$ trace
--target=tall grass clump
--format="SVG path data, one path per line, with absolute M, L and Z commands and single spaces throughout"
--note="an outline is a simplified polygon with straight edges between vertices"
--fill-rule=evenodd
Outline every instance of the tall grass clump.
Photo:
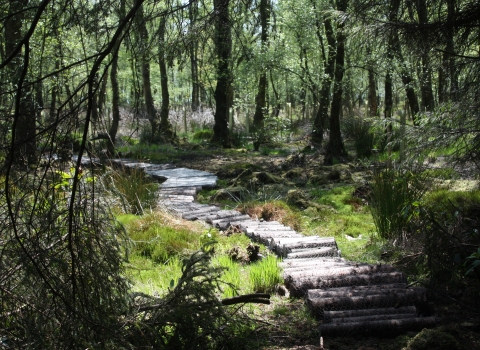
M 280 269 L 277 263 L 277 258 L 273 255 L 268 255 L 267 257 L 261 260 L 257 263 L 251 265 L 249 273 L 251 287 L 254 292 L 266 293 L 274 291 L 275 287 L 283 282 Z
M 222 294 L 224 298 L 227 298 L 237 296 L 241 283 L 241 276 L 240 265 L 232 260 L 229 256 L 225 255 L 221 255 L 213 259 L 212 263 L 214 266 L 218 266 L 224 268 L 222 276 L 222 280 L 225 284 L 222 288 Z
M 345 120 L 343 127 L 343 131 L 345 135 L 352 139 L 354 143 L 354 145 L 358 158 L 368 158 L 372 155 L 372 151 L 375 147 L 375 143 L 377 140 L 377 133 L 373 125 L 369 120 L 363 119 L 359 117 L 354 117 Z
M 373 219 L 379 236 L 384 239 L 392 239 L 401 238 L 418 205 L 418 201 L 422 198 L 427 188 L 427 179 L 419 173 L 407 170 L 399 170 L 388 168 L 374 173 L 371 185 L 371 192 L 369 200 L 369 204 Z
M 146 210 L 150 210 L 155 208 L 157 204 L 157 197 L 156 192 L 158 188 L 158 184 L 150 179 L 144 172 L 142 169 L 120 170 L 116 170 L 112 169 L 105 174 L 102 178 L 105 187 L 117 200 L 117 205 L 125 213 L 132 213 L 138 215 L 143 214 Z

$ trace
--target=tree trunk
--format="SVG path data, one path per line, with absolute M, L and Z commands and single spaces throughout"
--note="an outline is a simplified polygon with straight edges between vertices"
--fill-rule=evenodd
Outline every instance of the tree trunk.
M 330 165 L 334 163 L 334 159 L 339 158 L 344 158 L 348 156 L 343 143 L 340 127 L 340 121 L 342 102 L 343 87 L 342 82 L 344 73 L 345 47 L 345 42 L 344 23 L 342 22 L 338 24 L 337 31 L 337 47 L 335 59 L 334 88 L 332 99 L 330 121 L 330 130 L 329 141 L 326 149 L 326 153 L 324 161 L 325 164 Z M 348 0 L 337 0 L 337 10 L 343 12 L 347 10 Z
M 33 88 L 28 82 L 26 77 L 29 57 L 29 47 L 28 41 L 23 44 L 23 49 L 19 50 L 7 65 L 8 78 L 15 91 L 15 105 L 13 114 L 14 118 L 12 130 L 13 142 L 9 157 L 14 165 L 22 168 L 26 167 L 30 164 L 35 164 L 37 160 L 36 153 L 36 125 L 35 100 Z M 22 39 L 22 24 L 25 14 L 24 9 L 28 4 L 28 0 L 20 0 L 16 1 L 11 1 L 8 10 L 8 16 L 5 22 L 5 50 L 8 55 L 13 53 Z
M 115 154 L 115 142 L 116 136 L 118 129 L 120 120 L 119 101 L 120 100 L 119 87 L 117 76 L 118 70 L 118 52 L 119 46 L 117 43 L 113 53 L 110 75 L 111 82 L 112 96 L 112 122 L 110 126 L 108 134 L 109 138 L 107 145 L 108 156 L 113 157 Z
M 263 63 L 261 69 L 262 69 L 259 80 L 258 87 L 258 92 L 255 100 L 256 104 L 255 113 L 253 119 L 253 124 L 254 130 L 258 130 L 264 127 L 264 120 L 265 114 L 268 114 L 266 101 L 267 87 L 267 70 Z M 265 54 L 268 44 L 268 28 L 270 17 L 270 5 L 269 0 L 260 0 L 260 19 L 262 28 L 261 35 L 261 40 L 262 54 Z
M 386 120 L 385 135 L 385 144 L 387 144 L 391 141 L 392 129 L 392 124 L 391 122 L 393 106 L 393 95 L 392 78 L 389 70 L 387 72 L 385 79 L 385 105 L 384 116 Z M 391 155 L 391 147 L 388 146 L 388 154 Z
M 231 144 L 228 125 L 230 103 L 232 92 L 232 74 L 230 68 L 231 52 L 232 48 L 231 27 L 229 12 L 229 6 L 230 0 L 214 0 L 215 24 L 215 35 L 214 39 L 217 58 L 216 71 L 217 81 L 214 95 L 216 104 L 216 109 L 214 117 L 214 133 L 210 142 L 219 144 L 226 148 L 231 147 Z
M 189 48 L 190 57 L 191 73 L 192 86 L 191 101 L 191 108 L 193 112 L 199 111 L 200 103 L 200 87 L 199 83 L 198 60 L 198 43 L 196 40 L 192 40 L 192 42 Z M 190 30 L 192 30 L 195 24 L 198 13 L 198 0 L 191 0 L 189 6 L 189 10 Z
M 172 126 L 169 120 L 169 100 L 168 77 L 166 65 L 165 54 L 165 42 L 166 16 L 163 16 L 160 21 L 159 32 L 159 63 L 161 82 L 161 90 L 162 100 L 160 116 L 160 135 L 163 141 L 167 142 L 171 142 L 174 138 Z
M 418 101 L 417 96 L 413 87 L 414 81 L 405 63 L 400 44 L 398 32 L 393 30 L 390 36 L 389 49 L 388 56 L 396 57 L 400 65 L 400 71 L 401 79 L 405 89 L 411 113 L 414 124 L 418 126 L 417 116 L 420 110 Z M 398 10 L 400 5 L 400 0 L 393 0 L 390 4 L 390 9 L 389 18 L 390 22 L 395 23 L 397 19 Z
M 456 101 L 458 98 L 458 79 L 455 61 L 454 36 L 454 29 L 450 24 L 446 30 L 445 43 L 445 50 L 442 55 L 442 63 L 439 72 L 438 95 L 439 103 L 443 103 L 451 100 Z M 455 0 L 447 0 L 447 23 L 453 23 L 455 15 Z
M 135 17 L 135 21 L 137 26 L 137 31 L 141 53 L 141 74 L 143 86 L 143 93 L 147 117 L 151 126 L 151 141 L 154 142 L 158 141 L 158 135 L 160 126 L 157 113 L 155 106 L 151 89 L 150 72 L 150 63 L 148 57 L 148 31 L 147 29 L 143 11 L 143 4 L 139 9 Z
M 423 41 L 421 60 L 422 69 L 421 76 L 421 80 L 422 110 L 431 112 L 434 108 L 434 99 L 432 85 L 431 67 L 429 54 L 430 48 L 429 39 L 425 36 L 422 41 Z M 417 13 L 420 26 L 428 24 L 428 18 L 427 5 L 425 0 L 417 0 L 415 3 L 417 7 Z
M 331 85 L 335 70 L 335 59 L 336 41 L 334 36 L 332 23 L 331 19 L 327 17 L 324 21 L 325 33 L 327 38 L 328 48 L 328 58 L 324 56 L 324 77 L 322 81 L 321 89 L 319 95 L 319 108 L 313 125 L 312 136 L 312 142 L 316 143 L 320 145 L 323 140 L 325 121 L 328 120 L 328 110 L 330 102 L 330 95 Z
M 369 47 L 367 50 L 367 55 L 369 60 L 368 65 L 368 100 L 369 116 L 374 117 L 378 115 L 377 93 L 376 88 L 376 82 L 374 68 L 373 69 L 374 64 L 371 59 L 371 51 Z

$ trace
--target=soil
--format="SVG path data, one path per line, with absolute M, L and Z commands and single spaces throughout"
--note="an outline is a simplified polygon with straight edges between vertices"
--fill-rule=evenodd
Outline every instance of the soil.
M 285 180 L 285 184 L 293 189 L 304 186 L 309 181 L 316 181 L 317 186 L 330 187 L 346 183 L 353 184 L 361 190 L 371 177 L 371 167 L 364 166 L 358 162 L 354 162 L 327 167 L 323 166 L 323 154 L 314 150 L 305 154 L 293 151 L 292 154 L 278 155 L 273 156 L 245 150 L 226 153 L 215 149 L 208 155 L 203 151 L 201 155 L 176 160 L 175 165 L 179 167 L 187 167 L 211 172 L 217 174 L 221 180 L 230 180 L 241 173 L 241 164 L 253 164 L 256 169 L 273 174 Z M 333 350 L 393 350 L 406 348 L 407 342 L 419 332 L 411 332 L 391 337 L 378 337 L 363 335 L 323 339 L 323 347 L 320 347 L 318 326 L 310 320 L 295 317 L 297 311 L 303 307 L 305 301 L 276 295 L 269 309 L 281 308 L 285 310 L 281 315 L 266 311 L 265 315 L 270 315 L 265 321 L 268 325 L 268 346 L 261 348 L 267 350 L 293 349 L 298 350 L 328 349 Z M 452 335 L 459 343 L 459 349 L 480 349 L 480 288 L 476 288 L 474 293 L 465 293 L 455 298 L 446 294 L 432 292 L 432 300 L 438 323 L 436 328 Z M 472 178 L 473 172 L 464 170 L 461 174 L 461 178 L 450 184 L 450 188 L 467 189 L 479 183 Z M 446 166 L 443 158 L 432 165 L 437 167 Z M 303 149 L 306 144 L 294 144 L 291 148 L 295 150 Z M 472 303 L 477 308 L 472 308 Z

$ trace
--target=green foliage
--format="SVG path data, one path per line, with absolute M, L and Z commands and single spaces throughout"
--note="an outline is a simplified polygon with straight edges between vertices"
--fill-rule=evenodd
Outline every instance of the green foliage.
M 372 155 L 372 151 L 375 147 L 375 145 L 378 141 L 380 137 L 378 130 L 374 128 L 373 123 L 367 119 L 363 119 L 359 117 L 354 117 L 350 118 L 345 118 L 345 119 L 342 125 L 342 130 L 345 134 L 345 135 L 353 140 L 355 149 L 357 154 L 357 158 L 368 158 Z
M 131 221 L 126 225 L 130 238 L 134 244 L 131 252 L 151 259 L 157 263 L 165 263 L 169 259 L 198 249 L 202 243 L 202 236 L 197 233 L 184 228 L 179 228 L 166 226 L 160 221 L 155 213 L 150 213 L 135 221 Z
M 241 269 L 239 264 L 234 262 L 229 256 L 225 255 L 221 255 L 214 258 L 213 263 L 214 266 L 219 266 L 225 269 L 222 275 L 222 282 L 226 283 L 222 288 L 223 293 L 222 294 L 225 299 L 230 297 L 237 296 L 239 291 L 241 287 L 242 276 Z
M 157 196 L 156 192 L 158 188 L 158 184 L 150 179 L 142 169 L 133 169 L 124 171 L 111 169 L 101 177 L 101 180 L 107 190 L 111 193 L 113 197 L 117 199 L 117 205 L 122 209 L 124 213 L 142 214 L 147 210 L 154 209 L 157 205 Z
M 210 140 L 212 138 L 213 134 L 213 129 L 209 128 L 211 129 L 201 129 L 194 132 L 191 138 L 192 138 L 193 141 L 198 142 L 206 142 Z
M 280 269 L 277 264 L 278 260 L 274 255 L 269 255 L 263 259 L 258 262 L 251 265 L 249 273 L 252 288 L 254 292 L 266 293 L 274 291 L 276 286 L 284 282 L 282 278 L 281 279 Z
M 427 188 L 424 179 L 420 174 L 405 170 L 385 169 L 375 173 L 371 185 L 371 192 L 369 205 L 379 237 L 386 239 L 390 239 L 401 238 L 409 223 L 412 218 L 416 214 L 419 202 Z
M 5 215 L 1 224 L 1 261 L 0 278 L 3 282 L 1 294 L 2 306 L 1 323 L 8 326 L 9 347 L 16 348 L 27 347 L 61 349 L 76 347 L 88 348 L 113 338 L 116 331 L 120 328 L 119 317 L 129 309 L 128 283 L 124 277 L 122 246 L 126 239 L 124 230 L 117 224 L 108 208 L 108 204 L 95 187 L 95 178 L 85 170 L 75 178 L 75 170 L 55 173 L 48 170 L 39 177 L 33 174 L 10 177 L 8 199 L 0 192 L 0 206 Z M 7 207 L 7 201 L 11 201 L 11 206 Z
M 182 261 L 182 274 L 178 281 L 174 281 L 169 292 L 163 298 L 157 298 L 144 295 L 136 301 L 138 305 L 136 309 L 138 314 L 131 319 L 131 324 L 125 328 L 125 337 L 137 348 L 147 346 L 159 349 L 211 349 L 216 347 L 224 341 L 225 336 L 230 336 L 226 330 L 220 332 L 221 328 L 228 324 L 233 315 L 229 314 L 227 309 L 223 307 L 215 294 L 221 283 L 222 268 L 213 268 L 210 262 L 211 257 L 210 253 L 204 250 L 200 250 Z
M 461 287 L 463 283 L 470 283 L 468 278 L 473 277 L 480 281 L 480 275 L 478 269 L 478 251 L 480 244 L 480 191 L 461 192 L 438 190 L 425 197 L 419 218 L 414 222 L 413 231 L 423 239 L 423 252 L 421 264 L 429 273 L 429 283 L 435 286 L 447 286 L 451 289 Z
M 415 337 L 408 341 L 407 346 L 402 350 L 428 350 L 432 349 L 441 350 L 457 350 L 461 348 L 458 342 L 452 335 L 440 330 L 436 329 L 424 329 L 415 336 Z

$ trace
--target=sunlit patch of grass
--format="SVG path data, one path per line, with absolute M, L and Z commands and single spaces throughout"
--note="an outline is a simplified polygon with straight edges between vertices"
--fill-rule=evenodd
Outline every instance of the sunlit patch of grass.
M 137 255 L 132 255 L 126 267 L 126 276 L 133 282 L 132 289 L 133 292 L 138 292 L 150 295 L 157 295 L 161 296 L 165 294 L 172 285 L 172 280 L 174 285 L 176 284 L 181 275 L 181 260 L 177 257 L 173 257 L 163 264 L 158 264 L 152 261 L 151 259 Z
M 335 238 L 344 258 L 351 260 L 374 262 L 378 260 L 376 249 L 365 247 L 371 243 L 371 239 L 375 235 L 376 231 L 372 216 L 367 206 L 360 200 L 351 196 L 354 190 L 353 186 L 340 186 L 328 190 L 324 189 L 315 189 L 311 191 L 311 195 L 316 202 L 322 206 L 318 208 L 310 208 L 302 212 L 305 218 L 306 226 L 304 233 L 308 235 L 331 236 Z
M 254 292 L 266 293 L 274 291 L 275 287 L 283 282 L 278 264 L 278 259 L 273 255 L 270 255 L 256 263 L 250 265 L 249 273 L 251 286 Z
M 226 298 L 230 297 L 237 296 L 240 289 L 245 289 L 246 286 L 244 282 L 242 286 L 242 280 L 245 281 L 245 274 L 242 270 L 240 264 L 233 262 L 229 256 L 225 255 L 221 255 L 215 257 L 212 262 L 213 266 L 220 266 L 226 269 L 222 275 L 222 281 L 226 283 L 222 287 L 223 297 Z
M 135 220 L 130 216 L 120 216 L 119 221 L 124 223 L 132 243 L 131 254 L 137 254 L 149 258 L 158 263 L 164 263 L 170 258 L 199 249 L 202 244 L 202 238 L 199 230 L 190 230 L 194 226 L 185 222 L 180 223 L 175 221 L 173 217 L 166 213 L 158 212 L 154 212 L 139 217 Z

